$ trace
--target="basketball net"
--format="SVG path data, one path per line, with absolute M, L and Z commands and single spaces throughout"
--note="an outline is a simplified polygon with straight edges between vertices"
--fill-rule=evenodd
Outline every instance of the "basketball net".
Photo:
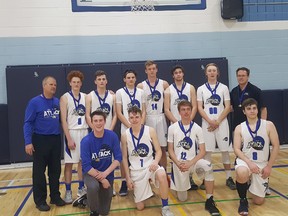
M 132 12 L 147 11 L 153 11 L 155 10 L 154 5 L 154 0 L 131 0 L 131 10 Z

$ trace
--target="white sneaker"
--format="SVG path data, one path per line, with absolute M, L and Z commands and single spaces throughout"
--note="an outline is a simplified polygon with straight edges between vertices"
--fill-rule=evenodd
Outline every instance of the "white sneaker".
M 113 197 L 116 196 L 116 192 L 113 188 Z
M 162 207 L 162 213 L 161 211 L 162 216 L 174 216 L 174 215 L 170 210 L 169 206 L 164 206 L 166 207 Z
M 83 188 L 78 189 L 77 196 L 80 197 L 87 193 L 87 189 L 85 187 L 81 187 Z
M 271 195 L 271 191 L 269 187 L 266 189 L 266 194 L 267 196 Z
M 69 190 L 67 191 L 66 191 L 64 200 L 66 204 L 71 204 L 73 201 L 72 196 L 72 192 L 73 191 Z

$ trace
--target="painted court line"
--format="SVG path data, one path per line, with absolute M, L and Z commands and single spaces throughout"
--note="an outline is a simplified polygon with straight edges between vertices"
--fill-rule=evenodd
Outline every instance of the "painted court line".
M 29 198 L 32 193 L 32 187 L 28 193 L 19 207 L 14 215 L 14 216 L 18 216 L 21 211 Z

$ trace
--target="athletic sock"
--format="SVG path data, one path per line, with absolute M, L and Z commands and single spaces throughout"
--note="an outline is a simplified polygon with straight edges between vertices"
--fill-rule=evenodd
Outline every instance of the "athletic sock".
M 84 186 L 84 181 L 82 179 L 80 182 L 79 180 L 79 185 L 78 189 L 82 189 Z
M 240 198 L 242 199 L 246 198 L 247 194 L 248 187 L 248 183 L 247 182 L 242 184 L 236 181 L 236 185 L 237 191 L 239 195 Z
M 71 189 L 71 183 L 65 183 L 66 189 L 66 191 L 70 191 Z
M 162 201 L 162 207 L 168 206 L 168 198 L 166 199 L 161 199 Z

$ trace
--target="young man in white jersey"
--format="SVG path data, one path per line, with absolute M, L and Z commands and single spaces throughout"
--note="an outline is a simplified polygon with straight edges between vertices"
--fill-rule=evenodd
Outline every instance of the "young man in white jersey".
M 145 72 L 147 75 L 147 79 L 138 84 L 137 87 L 143 89 L 146 102 L 146 119 L 145 124 L 148 126 L 153 127 L 156 131 L 161 148 L 162 152 L 162 156 L 159 163 L 166 171 L 167 163 L 167 157 L 166 153 L 167 149 L 167 125 L 165 116 L 163 112 L 164 96 L 164 90 L 170 86 L 167 81 L 157 78 L 157 73 L 158 71 L 157 64 L 153 61 L 148 60 L 145 64 Z
M 82 169 L 80 157 L 80 143 L 83 137 L 88 134 L 88 126 L 85 120 L 85 100 L 86 94 L 80 92 L 84 75 L 79 71 L 72 71 L 67 75 L 67 79 L 71 87 L 70 91 L 65 93 L 60 99 L 60 110 L 62 127 L 65 135 L 64 157 L 65 165 L 64 173 L 66 190 L 64 201 L 68 204 L 73 202 L 71 186 L 72 174 L 72 170 L 73 164 L 77 163 L 79 168 L 77 168 L 79 184 L 77 196 L 81 196 L 86 193 L 82 176 Z
M 192 106 L 191 119 L 192 121 L 196 115 L 197 109 L 196 91 L 194 87 L 194 86 L 184 81 L 184 69 L 181 65 L 177 65 L 172 68 L 171 72 L 174 80 L 174 83 L 169 86 L 170 87 L 166 89 L 164 93 L 164 108 L 166 117 L 170 120 L 171 124 L 172 124 L 180 120 L 180 117 L 177 106 L 179 102 L 183 101 L 181 100 L 186 100 L 190 102 Z M 191 175 L 190 181 L 191 183 L 191 190 L 197 190 L 198 188 L 193 179 Z
M 143 210 L 145 206 L 144 201 L 153 195 L 149 180 L 150 178 L 159 191 L 162 202 L 162 210 L 161 212 L 162 216 L 171 216 L 175 215 L 170 210 L 168 204 L 168 193 L 169 189 L 165 171 L 164 168 L 158 165 L 161 157 L 162 153 L 155 130 L 151 127 L 141 124 L 142 118 L 142 112 L 136 105 L 128 109 L 129 120 L 131 127 L 124 132 L 121 136 L 122 149 L 123 165 L 128 186 L 130 190 L 134 189 L 134 200 L 138 210 Z
M 237 126 L 234 132 L 234 151 L 237 157 L 235 166 L 236 174 L 236 181 L 237 189 L 240 199 L 240 204 L 237 212 L 241 215 L 248 215 L 248 208 L 247 193 L 248 187 L 252 197 L 253 204 L 259 205 L 263 204 L 265 199 L 265 194 L 268 187 L 268 178 L 272 172 L 272 167 L 279 152 L 279 140 L 277 130 L 272 122 L 261 119 L 258 118 L 258 105 L 256 100 L 252 98 L 248 98 L 242 102 L 242 110 L 246 116 L 247 120 Z M 270 142 L 272 145 L 272 151 L 270 154 Z M 248 186 L 248 182 L 250 180 L 250 186 Z
M 220 72 L 218 67 L 215 63 L 211 63 L 205 66 L 205 74 L 207 78 L 207 82 L 201 86 L 197 89 L 197 93 L 198 111 L 202 118 L 202 128 L 204 136 L 204 140 L 206 145 L 206 152 L 205 159 L 211 162 L 212 158 L 211 157 L 216 148 L 216 141 L 220 151 L 222 155 L 222 160 L 224 167 L 226 175 L 226 184 L 231 190 L 235 190 L 236 188 L 235 184 L 231 176 L 231 165 L 229 153 L 229 147 L 230 143 L 229 138 L 229 127 L 227 117 L 230 111 L 230 96 L 229 91 L 227 86 L 217 81 Z
M 86 99 L 86 120 L 91 129 L 92 128 L 91 119 L 90 117 L 91 113 L 97 110 L 101 110 L 105 113 L 107 117 L 106 118 L 105 129 L 114 130 L 117 121 L 116 108 L 116 99 L 115 95 L 110 92 L 107 88 L 107 84 L 108 82 L 106 73 L 102 70 L 98 70 L 95 74 L 95 78 L 94 82 L 96 86 L 96 90 L 91 91 L 87 96 Z
M 145 99 L 142 89 L 136 88 L 135 84 L 136 82 L 136 77 L 137 75 L 135 71 L 130 69 L 127 69 L 124 73 L 123 80 L 125 83 L 125 87 L 121 88 L 116 91 L 116 111 L 118 119 L 121 121 L 121 134 L 125 132 L 126 129 L 131 127 L 131 125 L 128 118 L 128 109 L 131 107 L 136 106 L 141 109 L 143 113 L 142 120 L 141 122 L 144 123 L 146 114 Z M 121 164 L 121 172 L 122 182 L 121 187 L 119 193 L 120 196 L 125 196 L 128 194 L 126 181 L 125 178 L 125 174 L 123 170 L 122 163 Z
M 207 199 L 205 205 L 205 209 L 212 215 L 220 215 L 219 211 L 216 206 L 213 198 L 214 180 L 211 162 L 203 159 L 205 155 L 205 147 L 202 129 L 199 125 L 191 120 L 192 105 L 189 101 L 183 100 L 178 105 L 178 109 L 181 119 L 181 120 L 171 125 L 168 130 L 168 150 L 171 160 L 173 161 L 170 188 L 176 191 L 178 199 L 183 202 L 187 200 L 187 191 L 191 187 L 189 179 L 189 174 L 195 173 L 201 180 L 205 178 L 206 194 Z

